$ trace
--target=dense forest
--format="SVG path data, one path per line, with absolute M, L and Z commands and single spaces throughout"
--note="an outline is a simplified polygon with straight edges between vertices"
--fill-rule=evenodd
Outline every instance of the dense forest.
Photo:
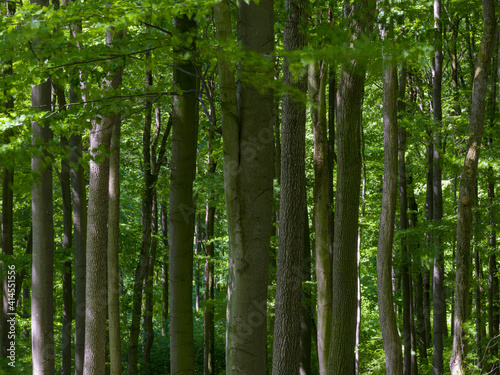
M 2 0 L 0 11 L 0 63 L 1 273 L 0 373 L 45 375 L 196 374 L 211 375 L 500 374 L 499 345 L 500 300 L 496 222 L 500 209 L 495 191 L 500 170 L 500 46 L 496 0 L 312 0 L 92 0 Z

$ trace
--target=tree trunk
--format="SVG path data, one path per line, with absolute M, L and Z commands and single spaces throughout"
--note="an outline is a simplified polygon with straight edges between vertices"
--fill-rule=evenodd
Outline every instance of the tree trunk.
M 63 265 L 62 277 L 63 285 L 63 308 L 62 357 L 62 375 L 69 375 L 72 371 L 71 367 L 72 362 L 71 351 L 72 311 L 72 283 L 71 260 L 66 260 Z M 61 161 L 61 169 L 60 178 L 63 206 L 63 235 L 62 246 L 65 259 L 70 259 L 70 253 L 72 246 L 72 231 L 73 233 L 72 220 L 71 187 L 70 180 L 70 170 L 68 160 Z M 63 150 L 68 148 L 68 141 L 65 137 L 61 137 L 61 147 Z
M 161 202 L 160 217 L 160 222 L 161 230 L 163 238 L 163 247 L 162 274 L 162 323 L 162 335 L 166 336 L 167 321 L 169 314 L 169 271 L 168 273 L 169 267 L 168 234 L 168 223 L 167 218 L 168 206 L 167 208 L 166 203 L 162 198 Z
M 193 184 L 195 176 L 198 126 L 197 81 L 196 68 L 193 61 L 183 59 L 186 50 L 191 52 L 194 48 L 194 39 L 193 34 L 196 30 L 196 21 L 185 16 L 175 18 L 175 26 L 177 31 L 184 39 L 190 36 L 192 43 L 176 49 L 173 76 L 175 85 L 182 91 L 182 95 L 174 95 L 173 104 L 173 123 L 171 167 L 169 226 L 169 267 L 170 301 L 170 373 L 174 375 L 194 374 L 194 367 L 193 319 L 192 300 L 193 258 L 193 246 L 194 226 L 196 210 L 193 198 Z
M 450 360 L 450 368 L 452 375 L 465 374 L 465 358 L 467 354 L 467 336 L 464 330 L 464 324 L 468 321 L 469 311 L 470 250 L 471 234 L 472 208 L 476 183 L 477 170 L 485 116 L 485 101 L 491 60 L 497 35 L 494 4 L 494 0 L 483 0 L 484 31 L 477 60 L 476 71 L 474 79 L 469 130 L 470 135 L 467 145 L 467 150 L 460 182 L 457 225 L 457 243 L 456 266 L 455 295 L 455 312 L 453 346 L 453 354 Z
M 213 242 L 215 218 L 215 207 L 213 202 L 215 191 L 210 191 L 207 198 L 205 216 L 206 237 L 205 254 L 207 258 L 205 262 L 205 270 L 204 317 L 204 375 L 211 375 L 215 374 L 215 363 L 214 359 L 215 353 L 214 298 L 214 265 L 215 247 Z M 209 175 L 214 176 L 216 169 L 216 163 L 212 154 L 212 130 L 208 131 L 208 150 L 209 154 L 208 167 L 208 171 Z
M 434 0 L 434 19 L 435 37 L 434 42 L 435 46 L 434 59 L 433 92 L 433 107 L 434 119 L 439 127 L 434 131 L 433 158 L 433 218 L 435 225 L 439 225 L 443 215 L 442 186 L 441 176 L 442 172 L 441 167 L 442 162 L 441 157 L 442 146 L 441 133 L 442 111 L 441 94 L 442 72 L 442 64 L 443 60 L 442 51 L 442 30 L 441 7 L 441 0 Z M 433 375 L 441 375 L 443 372 L 443 336 L 446 329 L 446 310 L 444 288 L 444 249 L 442 245 L 440 229 L 434 229 L 432 237 L 435 249 L 433 279 Z
M 107 286 L 107 252 L 102 250 L 107 248 L 108 242 L 108 233 L 107 228 L 108 224 L 109 172 L 110 159 L 107 153 L 110 149 L 113 128 L 117 121 L 117 113 L 104 112 L 92 121 L 92 128 L 90 132 L 90 148 L 91 158 L 89 176 L 89 193 L 87 225 L 86 280 L 85 354 L 83 375 L 105 375 L 106 347 L 106 308 Z M 123 66 L 118 66 L 116 70 L 108 72 L 104 85 L 108 90 L 115 90 L 121 85 Z M 107 45 L 112 45 L 115 41 L 123 36 L 123 32 L 116 32 L 110 29 L 106 36 Z
M 300 316 L 302 289 L 302 267 L 304 248 L 305 223 L 304 219 L 306 191 L 305 186 L 305 141 L 306 107 L 304 102 L 294 100 L 290 94 L 284 93 L 282 104 L 281 184 L 280 195 L 280 225 L 276 288 L 276 315 L 273 348 L 273 375 L 288 375 L 299 374 L 300 360 Z M 293 51 L 305 47 L 305 36 L 302 28 L 306 18 L 305 10 L 306 2 L 302 0 L 288 0 L 285 4 L 288 16 L 284 32 L 284 47 L 286 51 Z M 305 95 L 307 85 L 306 74 L 295 80 L 290 71 L 290 60 L 285 58 L 283 69 L 285 87 L 298 90 Z M 326 255 L 328 259 L 328 238 L 326 238 Z M 324 160 L 326 173 L 326 160 Z
M 152 172 L 151 147 L 152 103 L 146 98 L 146 110 L 142 143 L 144 184 L 144 191 L 142 199 L 142 210 L 141 214 L 142 234 L 142 241 L 138 264 L 135 271 L 133 294 L 132 319 L 131 318 L 129 345 L 128 368 L 129 375 L 137 375 L 138 349 L 143 293 L 144 282 L 147 275 L 150 255 L 151 239 L 152 214 L 155 178 Z M 150 56 L 149 51 L 145 56 L 146 64 L 146 92 L 149 92 L 153 83 L 153 78 L 151 69 Z
M 314 194 L 314 215 L 315 239 L 314 243 L 315 267 L 317 286 L 317 334 L 319 374 L 323 375 L 327 373 L 328 360 L 331 330 L 332 308 L 332 277 L 329 240 L 329 215 L 328 194 L 329 188 L 328 171 L 328 144 L 326 110 L 326 94 L 327 66 L 326 62 L 319 62 L 317 59 L 309 64 L 308 88 L 311 105 L 311 116 L 314 133 L 314 169 L 315 173 Z
M 110 375 L 120 375 L 122 371 L 121 356 L 120 321 L 119 296 L 119 221 L 120 207 L 119 203 L 120 197 L 120 178 L 119 174 L 120 162 L 121 119 L 118 115 L 112 129 L 110 162 L 109 169 L 109 199 L 108 204 L 109 208 L 108 221 L 108 246 L 107 265 L 108 287 L 108 318 L 109 340 L 110 366 Z
M 268 269 L 269 255 L 272 218 L 273 140 L 273 91 L 265 87 L 256 87 L 248 82 L 248 74 L 255 74 L 249 61 L 241 60 L 239 69 L 238 102 L 235 89 L 233 69 L 222 56 L 219 60 L 219 86 L 221 90 L 225 194 L 227 210 L 229 242 L 229 262 L 226 358 L 226 374 L 234 375 L 266 374 L 266 311 L 268 280 Z M 264 57 L 272 54 L 274 49 L 273 16 L 273 0 L 261 0 L 259 4 L 240 1 L 238 12 L 238 35 L 242 46 Z M 224 41 L 230 37 L 231 29 L 229 3 L 224 1 L 214 6 L 218 39 Z M 266 59 L 266 65 L 259 64 L 259 71 L 266 75 L 262 79 L 269 79 L 273 70 L 273 62 Z
M 145 281 L 145 312 L 144 317 L 145 335 L 143 357 L 144 369 L 145 375 L 151 375 L 152 371 L 150 363 L 151 359 L 151 352 L 154 340 L 153 317 L 153 313 L 154 301 L 153 297 L 154 279 L 154 269 L 156 261 L 157 249 L 158 221 L 158 209 L 156 193 L 156 188 L 153 192 L 152 213 L 152 231 L 153 237 L 151 241 L 151 248 L 146 278 Z
M 39 375 L 54 374 L 54 354 L 53 309 L 53 276 L 54 242 L 52 195 L 52 167 L 44 162 L 46 155 L 37 155 L 32 158 L 32 172 L 39 177 L 32 187 L 33 243 L 32 268 L 32 293 L 31 314 L 33 375 Z M 42 111 L 51 111 L 51 87 L 50 82 L 46 81 L 32 88 L 32 105 L 34 109 Z M 42 125 L 32 120 L 33 138 L 33 145 L 48 143 L 52 137 L 52 131 L 47 123 Z M 39 5 L 48 6 L 48 2 Z
M 392 290 L 392 253 L 396 207 L 397 202 L 398 172 L 398 135 L 397 112 L 397 71 L 395 57 L 385 47 L 383 53 L 383 112 L 384 134 L 384 171 L 381 214 L 380 214 L 379 237 L 377 255 L 377 284 L 379 315 L 386 361 L 386 374 L 395 374 L 399 375 L 403 373 L 403 361 L 401 349 L 401 342 L 398 332 Z M 381 36 L 384 43 L 392 43 L 392 30 L 381 27 Z M 406 214 L 406 190 L 401 195 L 401 220 L 407 221 Z M 408 328 L 405 323 L 405 357 L 407 345 L 406 339 Z M 400 162 L 404 169 L 404 150 L 400 156 Z M 403 137 L 401 144 L 403 149 L 404 141 Z M 406 180 L 403 185 L 406 187 Z
M 366 68 L 363 62 L 354 59 L 343 63 L 340 75 L 337 101 L 337 181 L 334 240 L 332 266 L 332 284 L 333 288 L 332 301 L 332 325 L 328 369 L 328 374 L 351 374 L 355 372 L 356 315 L 357 303 L 357 254 L 359 203 L 361 175 L 360 135 L 362 100 Z M 348 21 L 353 30 L 354 39 L 364 33 L 368 32 L 374 10 L 368 2 L 362 1 L 354 5 L 348 17 Z M 346 8 L 350 7 L 346 1 Z
M 311 375 L 311 357 L 313 322 L 313 315 L 311 299 L 311 293 L 309 289 L 302 287 L 302 300 L 300 312 L 300 324 L 301 328 L 300 333 L 300 352 L 299 375 Z M 302 280 L 303 283 L 311 280 L 311 248 L 309 238 L 309 223 L 307 211 L 307 207 L 304 207 L 304 248 L 303 246 L 304 253 L 303 257 Z

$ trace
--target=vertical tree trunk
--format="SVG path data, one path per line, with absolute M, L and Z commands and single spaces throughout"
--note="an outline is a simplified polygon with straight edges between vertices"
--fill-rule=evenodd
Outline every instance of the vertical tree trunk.
M 433 157 L 433 216 L 437 226 L 443 217 L 443 211 L 441 171 L 441 156 L 442 146 L 441 133 L 442 111 L 441 94 L 442 72 L 442 64 L 443 60 L 442 51 L 442 30 L 441 7 L 441 0 L 434 0 L 434 21 L 435 35 L 434 39 L 435 49 L 434 55 L 433 88 L 433 107 L 434 119 L 438 127 L 434 132 Z M 441 375 L 443 372 L 443 336 L 445 331 L 446 321 L 446 310 L 444 288 L 444 248 L 442 247 L 441 234 L 439 229 L 433 229 L 433 241 L 435 249 L 433 280 L 433 375 Z
M 284 92 L 282 105 L 281 187 L 280 192 L 280 225 L 276 289 L 276 315 L 273 354 L 273 375 L 288 375 L 299 374 L 300 356 L 300 314 L 302 290 L 302 263 L 304 252 L 305 223 L 304 219 L 306 191 L 305 186 L 305 138 L 306 108 L 304 102 L 294 100 L 291 95 Z M 286 51 L 292 51 L 303 48 L 305 44 L 305 37 L 303 28 L 306 18 L 305 10 L 306 2 L 302 0 L 287 0 L 285 4 L 288 16 L 284 32 L 284 47 Z M 289 59 L 285 59 L 283 69 L 285 87 L 293 88 L 305 94 L 307 86 L 306 75 L 296 79 L 291 75 Z M 326 246 L 324 250 L 329 260 L 328 239 L 326 238 Z M 325 173 L 327 165 L 325 157 L 324 163 Z M 326 122 L 324 135 L 326 138 Z
M 302 300 L 300 314 L 301 327 L 300 334 L 300 352 L 299 375 L 311 375 L 311 357 L 313 322 L 313 316 L 311 298 L 311 293 L 309 289 L 303 288 L 302 293 Z M 311 247 L 309 239 L 309 223 L 307 211 L 307 206 L 304 209 L 304 249 L 302 273 L 302 282 L 306 282 L 311 280 Z
M 483 9 L 484 31 L 477 60 L 476 71 L 474 79 L 469 130 L 470 135 L 467 145 L 467 150 L 460 182 L 457 225 L 457 243 L 456 266 L 455 295 L 455 312 L 453 346 L 453 354 L 450 360 L 450 368 L 452 375 L 465 374 L 465 358 L 467 354 L 467 336 L 464 330 L 464 325 L 467 321 L 469 314 L 470 247 L 471 233 L 472 210 L 476 180 L 479 155 L 485 116 L 485 101 L 491 60 L 497 35 L 497 30 L 495 18 L 495 8 L 493 0 L 483 0 Z
M 205 225 L 206 229 L 206 239 L 205 254 L 207 258 L 205 262 L 205 268 L 204 319 L 204 375 L 211 375 L 215 374 L 215 363 L 214 359 L 215 351 L 215 346 L 214 305 L 214 265 L 215 247 L 213 242 L 215 218 L 215 207 L 213 201 L 215 192 L 210 191 L 207 198 L 206 207 Z M 208 138 L 208 150 L 209 154 L 208 167 L 208 174 L 213 175 L 216 170 L 216 163 L 212 154 L 212 131 L 209 129 Z
M 33 244 L 32 267 L 32 297 L 31 306 L 32 322 L 31 320 L 33 375 L 39 375 L 54 374 L 54 358 L 53 305 L 53 276 L 54 242 L 52 195 L 52 167 L 44 162 L 46 155 L 35 155 L 32 159 L 32 170 L 38 177 L 32 188 L 32 212 Z M 42 111 L 51 111 L 51 87 L 50 82 L 46 81 L 32 88 L 32 105 L 34 109 Z M 42 124 L 32 121 L 33 135 L 33 145 L 46 144 L 52 139 L 52 132 L 48 123 Z M 49 6 L 44 2 L 39 5 Z
M 62 374 L 66 375 L 70 375 L 72 367 L 71 347 L 72 315 L 72 283 L 71 260 L 66 260 L 63 265 L 62 277 L 63 281 L 63 311 L 62 356 Z M 72 219 L 71 188 L 70 179 L 70 170 L 68 160 L 61 161 L 61 169 L 60 178 L 63 206 L 63 236 L 62 247 L 64 250 L 64 255 L 65 259 L 69 259 L 72 246 L 72 232 L 73 234 Z M 68 141 L 65 137 L 61 137 L 61 149 L 68 149 Z
M 332 276 L 329 240 L 329 219 L 330 215 L 328 201 L 329 196 L 328 165 L 328 143 L 326 109 L 326 94 L 327 68 L 326 62 L 319 62 L 317 59 L 309 64 L 308 88 L 311 105 L 311 116 L 314 134 L 314 169 L 315 173 L 314 194 L 314 215 L 315 239 L 314 243 L 315 267 L 317 286 L 317 334 L 319 374 L 323 375 L 327 373 L 328 360 L 331 330 L 332 308 Z
M 272 200 L 273 158 L 273 101 L 272 90 L 262 87 L 258 89 L 247 81 L 250 68 L 246 60 L 240 61 L 239 102 L 236 95 L 233 69 L 222 55 L 219 61 L 219 85 L 221 89 L 225 192 L 228 222 L 229 246 L 229 263 L 226 358 L 226 371 L 228 375 L 241 374 L 264 374 L 266 370 L 266 310 L 268 279 L 268 267 L 261 267 L 269 262 L 269 255 L 272 214 Z M 240 1 L 238 16 L 238 36 L 243 47 L 260 55 L 269 56 L 274 50 L 273 15 L 273 0 L 262 0 L 257 4 Z M 218 39 L 225 42 L 231 35 L 230 11 L 228 1 L 224 1 L 214 6 Z M 259 66 L 259 71 L 264 73 L 267 79 L 272 73 L 273 65 L 271 61 Z
M 361 175 L 360 136 L 362 99 L 366 68 L 363 62 L 353 59 L 342 63 L 337 98 L 337 182 L 335 220 L 335 230 L 332 265 L 332 284 L 333 288 L 332 301 L 332 328 L 328 366 L 328 374 L 351 374 L 355 372 L 356 317 L 357 301 L 357 254 L 359 203 Z M 353 6 L 349 13 L 349 3 L 345 3 L 346 13 L 355 38 L 368 31 L 371 25 L 371 21 L 374 11 L 370 2 L 361 1 Z
M 86 259 L 86 295 L 85 338 L 84 375 L 104 375 L 105 371 L 106 351 L 106 332 L 107 258 L 106 250 L 108 243 L 108 225 L 109 169 L 110 161 L 107 153 L 110 149 L 113 128 L 117 120 L 117 113 L 103 112 L 92 121 L 92 128 L 90 132 L 90 148 L 91 158 L 89 176 L 89 190 Z M 121 85 L 123 68 L 120 64 L 115 70 L 109 72 L 103 85 L 109 90 L 115 90 Z M 109 29 L 106 36 L 106 43 L 110 45 L 123 36 L 123 32 L 117 32 Z
M 386 374 L 395 374 L 399 375 L 403 373 L 403 361 L 401 349 L 401 341 L 398 333 L 392 291 L 392 252 L 396 206 L 397 202 L 398 148 L 397 99 L 397 71 L 395 58 L 389 50 L 393 41 L 392 29 L 381 26 L 380 30 L 382 39 L 386 44 L 383 51 L 383 112 L 384 134 L 384 171 L 382 205 L 380 217 L 379 236 L 377 255 L 377 284 L 379 315 L 386 360 Z M 401 195 L 401 220 L 407 221 L 406 214 L 406 190 Z M 400 154 L 400 161 L 404 169 L 404 154 Z M 381 9 L 385 8 L 388 4 L 378 4 Z M 405 356 L 407 345 L 405 332 Z M 406 188 L 406 181 L 403 182 Z M 404 138 L 401 142 L 402 146 Z
M 168 206 L 167 208 L 166 203 L 162 198 L 161 202 L 160 217 L 160 222 L 161 230 L 163 238 L 163 249 L 162 272 L 162 323 L 162 335 L 166 336 L 167 321 L 169 314 L 169 271 L 168 273 L 169 267 L 168 234 L 168 225 L 167 218 Z
M 154 270 L 156 261 L 157 249 L 158 221 L 158 209 L 156 193 L 156 188 L 153 192 L 152 211 L 152 231 L 153 237 L 151 241 L 151 248 L 145 284 L 145 312 L 144 316 L 146 336 L 144 342 L 143 360 L 144 366 L 144 371 L 146 375 L 152 375 L 152 370 L 150 365 L 151 357 L 151 352 L 154 340 L 153 316 L 154 298 L 153 300 L 154 276 Z
M 121 350 L 119 300 L 119 219 L 120 207 L 119 203 L 120 197 L 120 178 L 119 174 L 120 162 L 121 119 L 118 115 L 113 125 L 111 143 L 111 150 L 109 170 L 109 192 L 108 237 L 107 273 L 108 279 L 108 316 L 110 367 L 110 375 L 121 375 L 122 370 L 121 365 Z
M 171 168 L 169 227 L 169 272 L 170 294 L 170 374 L 175 375 L 194 374 L 194 356 L 192 296 L 193 262 L 193 240 L 195 215 L 196 211 L 193 196 L 193 184 L 195 176 L 198 127 L 197 83 L 196 68 L 193 61 L 183 59 L 186 50 L 191 52 L 194 48 L 194 35 L 196 28 L 196 22 L 184 15 L 175 19 L 175 27 L 184 40 L 189 36 L 193 42 L 189 45 L 179 46 L 175 52 L 176 56 L 174 64 L 174 84 L 182 91 L 182 95 L 174 95 L 173 104 L 173 122 Z
M 144 281 L 147 276 L 151 245 L 152 208 L 153 204 L 154 188 L 155 178 L 152 172 L 151 147 L 152 103 L 146 98 L 146 111 L 144 121 L 144 127 L 142 143 L 143 164 L 144 186 L 144 190 L 142 200 L 142 210 L 141 214 L 142 234 L 141 250 L 139 256 L 139 261 L 135 271 L 133 294 L 132 316 L 130 330 L 128 364 L 128 371 L 130 375 L 137 375 L 138 352 L 138 348 L 141 316 L 142 312 L 142 305 Z M 153 83 L 153 78 L 151 68 L 150 55 L 148 51 L 145 58 L 146 62 L 146 93 L 150 90 Z

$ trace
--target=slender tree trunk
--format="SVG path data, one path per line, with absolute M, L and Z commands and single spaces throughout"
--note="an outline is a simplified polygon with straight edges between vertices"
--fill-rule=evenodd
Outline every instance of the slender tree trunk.
M 132 318 L 130 328 L 128 367 L 129 375 L 137 375 L 138 351 L 140 324 L 142 310 L 143 288 L 145 279 L 147 275 L 150 255 L 151 243 L 152 212 L 154 191 L 155 177 L 152 172 L 151 149 L 152 106 L 152 103 L 146 98 L 146 110 L 142 143 L 143 159 L 144 191 L 142 201 L 141 223 L 142 225 L 142 241 L 138 264 L 135 273 L 133 292 Z M 150 54 L 146 52 L 146 91 L 149 91 L 153 83 L 153 79 L 150 61 Z
M 144 316 L 146 336 L 144 342 L 143 360 L 144 366 L 144 371 L 146 375 L 151 375 L 152 371 L 150 363 L 151 359 L 151 352 L 154 340 L 153 316 L 154 298 L 153 300 L 154 276 L 154 270 L 156 261 L 157 251 L 158 219 L 158 209 L 156 193 L 156 188 L 153 192 L 152 211 L 152 231 L 153 237 L 151 241 L 151 248 L 145 284 L 145 312 Z
M 168 207 L 166 206 L 166 202 L 162 199 L 161 203 L 160 216 L 160 222 L 161 230 L 163 238 L 163 247 L 162 274 L 162 322 L 163 320 L 162 329 L 162 335 L 166 336 L 167 321 L 169 314 L 169 268 L 168 233 L 168 224 L 167 217 Z
M 300 334 L 300 352 L 299 375 L 311 375 L 311 358 L 313 322 L 313 316 L 310 290 L 306 288 L 302 288 L 302 300 L 300 314 L 301 327 Z M 304 208 L 304 249 L 302 275 L 302 281 L 303 283 L 311 280 L 311 247 L 309 239 L 309 223 L 307 211 L 307 207 Z
M 433 170 L 433 219 L 438 226 L 443 216 L 442 185 L 441 176 L 442 172 L 441 167 L 442 162 L 441 157 L 442 145 L 441 134 L 442 110 L 441 96 L 442 66 L 443 59 L 442 52 L 442 35 L 441 0 L 434 0 L 434 19 L 435 37 L 434 42 L 435 46 L 433 80 L 433 108 L 434 118 L 438 127 L 434 132 L 434 141 L 432 166 Z M 443 372 L 443 337 L 445 332 L 446 320 L 446 310 L 444 288 L 444 250 L 439 229 L 434 229 L 433 234 L 433 241 L 435 249 L 433 280 L 433 371 L 434 375 L 441 375 Z
M 332 328 L 328 366 L 328 374 L 351 374 L 355 372 L 356 317 L 357 301 L 357 257 L 358 227 L 361 167 L 360 138 L 362 99 L 366 68 L 363 62 L 354 59 L 343 63 L 340 75 L 337 100 L 337 182 L 335 220 L 335 232 L 332 265 L 332 284 L 333 288 L 332 301 Z M 346 13 L 355 38 L 369 31 L 370 20 L 375 10 L 368 2 L 361 1 L 355 4 L 350 12 L 348 2 L 345 3 Z
M 54 348 L 53 313 L 53 276 L 54 242 L 52 195 L 52 167 L 46 164 L 44 155 L 35 155 L 32 160 L 32 171 L 40 178 L 33 184 L 32 191 L 33 239 L 32 272 L 32 293 L 31 314 L 33 375 L 39 375 L 54 374 L 54 360 L 55 356 Z M 32 105 L 36 110 L 51 111 L 51 87 L 50 82 L 46 81 L 32 89 Z M 52 139 L 52 132 L 48 123 L 44 124 L 32 121 L 33 135 L 33 145 L 40 143 L 47 144 Z M 48 6 L 48 2 L 39 5 Z
M 317 288 L 317 333 L 319 373 L 323 375 L 327 373 L 328 360 L 331 330 L 332 308 L 332 276 L 329 240 L 329 215 L 328 194 L 329 189 L 328 172 L 328 143 L 326 109 L 326 89 L 327 63 L 316 60 L 309 64 L 308 88 L 311 105 L 311 116 L 314 133 L 314 167 L 315 173 L 314 196 L 314 215 L 315 239 L 314 243 L 315 265 Z
M 121 118 L 117 116 L 113 125 L 111 143 L 111 150 L 109 172 L 109 199 L 108 204 L 109 208 L 108 221 L 108 246 L 107 265 L 108 287 L 108 316 L 110 367 L 110 375 L 120 375 L 122 371 L 121 358 L 120 320 L 119 297 L 119 221 L 120 207 L 119 203 L 120 197 L 120 178 L 119 174 L 120 160 Z
M 72 321 L 72 283 L 71 260 L 64 261 L 62 274 L 63 284 L 63 312 L 62 357 L 62 373 L 65 375 L 70 375 L 72 371 L 71 341 Z M 70 181 L 70 170 L 68 160 L 61 161 L 61 170 L 60 177 L 63 205 L 63 237 L 62 246 L 65 258 L 69 259 L 72 246 L 72 234 L 73 232 L 72 221 L 71 186 Z M 61 149 L 68 149 L 68 141 L 65 137 L 61 137 Z
M 306 191 L 305 186 L 305 141 L 306 107 L 304 102 L 295 100 L 286 92 L 283 96 L 282 107 L 281 185 L 280 194 L 280 225 L 276 289 L 276 316 L 273 353 L 273 375 L 288 375 L 299 374 L 300 360 L 300 315 L 302 288 L 302 267 L 304 248 L 305 223 L 304 219 Z M 284 32 L 284 48 L 288 51 L 293 51 L 305 47 L 305 38 L 303 27 L 306 17 L 305 10 L 306 2 L 302 0 L 288 0 L 285 4 L 288 13 L 288 17 Z M 290 60 L 285 58 L 283 70 L 285 87 L 295 88 L 305 95 L 307 86 L 306 75 L 294 80 L 290 71 Z M 326 242 L 326 255 L 329 260 L 328 242 Z M 323 160 L 326 173 L 326 160 Z
M 453 346 L 453 354 L 450 360 L 450 368 L 452 375 L 465 374 L 465 358 L 467 354 L 467 336 L 464 330 L 464 324 L 468 321 L 469 311 L 470 250 L 472 210 L 476 180 L 479 155 L 485 116 L 485 101 L 490 67 L 497 34 L 495 16 L 494 0 L 483 0 L 484 31 L 478 55 L 474 80 L 469 131 L 470 136 L 467 145 L 467 150 L 460 182 L 457 225 L 457 243 L 456 266 L 455 295 L 455 312 Z
M 396 207 L 397 202 L 398 150 L 397 99 L 397 71 L 395 58 L 389 50 L 392 43 L 392 29 L 381 27 L 381 37 L 385 44 L 383 54 L 383 111 L 384 133 L 384 173 L 382 199 L 382 205 L 380 217 L 379 234 L 377 257 L 377 284 L 379 315 L 386 360 L 386 374 L 395 374 L 399 375 L 403 373 L 403 361 L 401 349 L 401 342 L 398 332 L 392 290 L 392 253 Z M 402 197 L 401 206 L 401 215 L 403 221 L 403 211 L 406 221 L 406 193 L 404 190 L 404 203 Z M 404 153 L 399 157 L 404 168 Z M 405 355 L 407 345 L 405 329 Z
M 213 201 L 215 192 L 210 191 L 207 198 L 205 216 L 206 238 L 205 254 L 207 258 L 205 262 L 205 269 L 204 318 L 204 375 L 211 375 L 215 374 L 215 363 L 214 359 L 215 353 L 215 329 L 214 320 L 215 316 L 214 311 L 214 265 L 215 247 L 213 242 L 215 218 L 215 208 Z M 216 163 L 212 154 L 212 131 L 209 129 L 208 138 L 209 136 L 208 147 L 209 153 L 208 170 L 209 175 L 214 175 L 216 170 Z
M 196 68 L 193 61 L 183 59 L 186 50 L 192 51 L 194 47 L 194 33 L 196 29 L 196 22 L 184 15 L 175 19 L 175 27 L 184 40 L 189 35 L 193 41 L 191 45 L 186 45 L 175 51 L 174 83 L 184 94 L 174 95 L 173 108 L 173 123 L 171 167 L 169 230 L 169 267 L 170 299 L 170 374 L 175 375 L 194 374 L 194 366 L 193 319 L 192 301 L 193 257 L 193 247 L 194 225 L 196 211 L 193 196 L 193 184 L 195 176 L 198 127 L 197 83 Z

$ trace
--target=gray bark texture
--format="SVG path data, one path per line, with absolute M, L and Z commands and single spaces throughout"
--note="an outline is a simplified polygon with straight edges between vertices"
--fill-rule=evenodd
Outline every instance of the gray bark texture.
M 221 98 L 224 158 L 224 178 L 228 223 L 229 245 L 229 270 L 226 323 L 226 375 L 262 375 L 266 373 L 266 334 L 268 271 L 272 214 L 272 182 L 274 173 L 273 156 L 273 90 L 261 85 L 256 88 L 254 78 L 249 83 L 249 73 L 255 71 L 255 66 L 249 66 L 250 60 L 240 61 L 238 90 L 236 94 L 233 68 L 221 54 L 219 61 L 219 82 Z M 259 4 L 240 1 L 238 11 L 238 37 L 243 48 L 260 56 L 259 67 L 264 82 L 272 76 L 274 63 L 269 57 L 274 49 L 273 0 L 261 0 Z M 224 1 L 217 5 L 216 18 L 217 36 L 222 43 L 230 37 L 231 31 L 229 2 Z
M 282 102 L 281 179 L 279 225 L 279 243 L 277 265 L 276 297 L 273 356 L 273 375 L 288 375 L 299 374 L 300 349 L 300 316 L 302 289 L 302 265 L 304 250 L 305 221 L 304 219 L 306 191 L 305 186 L 305 138 L 306 110 L 305 101 L 293 97 L 291 93 L 285 93 Z M 305 44 L 305 36 L 302 29 L 305 19 L 305 8 L 306 2 L 302 0 L 290 0 L 285 3 L 288 16 L 284 32 L 284 48 L 288 51 L 292 51 L 302 48 Z M 292 76 L 289 66 L 291 62 L 285 58 L 283 70 L 285 87 L 296 90 L 305 96 L 306 88 L 306 75 L 296 78 Z M 326 251 L 328 257 L 328 241 Z
M 396 61 L 390 50 L 392 40 L 391 29 L 381 26 L 381 36 L 385 44 L 383 54 L 383 112 L 384 134 L 384 171 L 381 212 L 380 216 L 379 235 L 377 254 L 377 283 L 379 315 L 386 361 L 386 374 L 403 375 L 403 360 L 401 348 L 401 340 L 398 332 L 392 290 L 392 252 L 397 199 L 398 179 L 398 134 L 397 111 L 397 74 Z M 404 191 L 405 201 L 400 205 L 406 220 L 406 191 Z
M 54 374 L 54 363 L 55 355 L 54 348 L 53 313 L 53 274 L 54 252 L 54 238 L 52 196 L 52 167 L 44 162 L 45 155 L 37 155 L 32 158 L 32 171 L 38 176 L 32 187 L 32 219 L 33 241 L 32 270 L 32 279 L 31 322 L 33 375 L 49 375 Z M 51 84 L 47 81 L 32 88 L 32 108 L 43 111 L 51 111 Z M 40 124 L 33 120 L 32 124 L 33 134 L 33 145 L 44 145 L 52 139 L 52 132 L 48 124 Z
M 315 269 L 317 285 L 317 346 L 319 373 L 323 375 L 327 373 L 331 329 L 332 309 L 332 281 L 330 247 L 330 229 L 329 222 L 330 216 L 329 201 L 329 187 L 328 144 L 326 110 L 326 93 L 327 65 L 325 61 L 320 62 L 316 59 L 309 64 L 308 93 L 311 105 L 311 119 L 313 124 L 314 142 L 314 170 L 315 174 L 314 191 L 314 224 L 315 238 L 314 243 Z
M 461 375 L 467 373 L 465 359 L 467 354 L 468 338 L 463 326 L 469 318 L 470 255 L 472 216 L 472 208 L 474 204 L 474 193 L 476 185 L 477 171 L 485 117 L 485 102 L 488 84 L 488 78 L 497 35 L 497 27 L 495 15 L 495 2 L 491 0 L 483 0 L 483 10 L 484 30 L 478 55 L 473 86 L 471 112 L 469 128 L 469 136 L 463 170 L 461 176 L 458 207 L 457 228 L 456 276 L 455 285 L 455 311 L 453 345 L 453 352 L 450 362 L 450 368 L 452 375 Z
M 120 326 L 119 303 L 119 265 L 118 261 L 119 253 L 119 221 L 120 207 L 119 203 L 120 197 L 120 178 L 119 174 L 120 158 L 120 146 L 121 120 L 118 115 L 113 125 L 112 136 L 110 145 L 111 151 L 109 169 L 109 196 L 108 207 L 109 211 L 108 218 L 108 247 L 107 264 L 108 286 L 108 319 L 109 341 L 110 369 L 110 375 L 120 375 L 122 371 L 121 366 L 121 349 Z

